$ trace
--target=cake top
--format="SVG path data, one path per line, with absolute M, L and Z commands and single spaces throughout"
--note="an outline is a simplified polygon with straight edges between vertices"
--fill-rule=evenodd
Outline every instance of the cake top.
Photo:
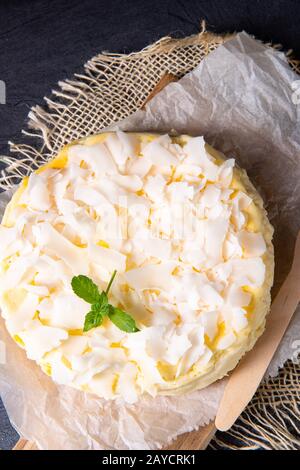
M 255 299 L 265 280 L 264 257 L 266 246 L 258 210 L 241 181 L 233 159 L 225 160 L 199 137 L 184 136 L 173 138 L 167 135 L 127 134 L 119 131 L 95 136 L 63 149 L 59 156 L 26 179 L 11 201 L 0 227 L 1 272 L 0 277 L 0 302 L 9 332 L 26 351 L 28 357 L 36 361 L 57 383 L 70 385 L 108 399 L 120 397 L 132 403 L 144 392 L 154 395 L 165 388 L 172 388 L 208 373 L 217 363 L 221 364 L 223 351 L 236 348 L 251 329 L 251 312 L 255 307 Z M 87 313 L 92 309 L 88 302 L 73 292 L 72 279 L 80 275 L 90 279 L 100 291 L 105 291 L 114 271 L 118 271 L 108 293 L 109 303 L 129 315 L 136 327 L 128 331 L 105 315 L 98 326 L 83 331 Z

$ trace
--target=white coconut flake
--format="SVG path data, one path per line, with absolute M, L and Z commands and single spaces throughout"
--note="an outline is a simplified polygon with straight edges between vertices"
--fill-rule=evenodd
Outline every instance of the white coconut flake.
M 75 145 L 70 147 L 68 151 L 68 155 L 70 160 L 75 161 L 79 166 L 83 162 L 90 167 L 97 177 L 101 176 L 104 174 L 111 175 L 117 173 L 117 168 L 111 154 L 103 143 L 97 143 L 88 147 L 84 145 Z
M 171 262 L 162 262 L 159 264 L 152 265 L 148 265 L 143 267 L 130 270 L 126 272 L 124 276 L 130 285 L 135 289 L 141 290 L 146 289 L 156 288 L 161 289 L 166 291 L 170 290 L 173 286 L 173 280 L 172 273 L 176 266 L 176 262 L 169 261 Z
M 266 244 L 263 237 L 261 233 L 254 233 L 244 230 L 239 233 L 239 240 L 244 251 L 245 257 L 254 257 L 261 256 L 265 253 L 266 249 Z
M 168 150 L 161 143 L 155 140 L 146 145 L 143 149 L 142 154 L 148 159 L 152 162 L 152 164 L 159 167 L 176 165 L 178 163 L 178 159 Z
M 88 262 L 85 255 L 86 251 L 85 249 L 81 249 L 70 242 L 48 223 L 41 223 L 34 227 L 35 234 L 37 243 L 43 248 L 45 252 L 60 258 L 67 264 L 75 275 L 78 273 L 86 274 L 88 271 Z
M 54 328 L 42 325 L 38 321 L 34 321 L 26 331 L 20 332 L 18 336 L 22 339 L 25 344 L 26 348 L 27 355 L 29 359 L 38 360 L 42 359 L 45 353 L 49 352 L 55 348 L 59 347 L 62 341 L 68 338 L 68 333 L 64 329 Z

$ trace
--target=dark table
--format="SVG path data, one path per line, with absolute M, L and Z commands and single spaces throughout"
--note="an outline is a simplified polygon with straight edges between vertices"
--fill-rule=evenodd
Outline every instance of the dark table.
M 218 33 L 231 32 L 244 30 L 262 40 L 281 44 L 286 50 L 292 48 L 300 59 L 300 2 L 296 0 L 143 0 L 138 1 L 122 0 L 0 0 L 0 80 L 4 81 L 6 86 L 6 104 L 0 104 L 0 154 L 8 154 L 7 140 L 17 141 L 21 139 L 20 131 L 24 126 L 30 107 L 35 104 L 43 104 L 43 97 L 49 95 L 58 81 L 82 70 L 82 65 L 94 55 L 104 50 L 114 52 L 128 52 L 140 49 L 166 35 L 181 37 L 197 33 L 202 19 L 206 20 L 207 28 Z M 1 401 L 0 403 L 0 449 L 10 449 L 18 437 L 10 425 Z

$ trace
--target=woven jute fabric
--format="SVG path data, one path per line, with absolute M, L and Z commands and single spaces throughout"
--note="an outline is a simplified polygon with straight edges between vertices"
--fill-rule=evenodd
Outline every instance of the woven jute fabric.
M 73 79 L 60 82 L 59 89 L 52 92 L 51 98 L 45 98 L 45 107 L 36 106 L 30 111 L 28 128 L 22 131 L 26 137 L 21 144 L 10 143 L 11 154 L 1 158 L 6 168 L 1 172 L 0 185 L 1 190 L 8 189 L 19 182 L 21 178 L 55 155 L 60 148 L 71 141 L 99 132 L 105 127 L 128 116 L 140 108 L 165 74 L 169 73 L 179 78 L 196 67 L 202 59 L 230 37 L 213 35 L 203 29 L 202 33 L 179 40 L 166 37 L 139 52 L 126 55 L 121 54 L 103 53 L 91 59 L 85 66 L 84 73 L 74 75 Z M 209 446 L 213 449 L 300 449 L 300 363 L 288 361 L 277 377 L 262 383 L 251 403 L 228 433 L 218 433 Z M 292 68 L 300 74 L 300 63 L 288 54 L 288 59 Z

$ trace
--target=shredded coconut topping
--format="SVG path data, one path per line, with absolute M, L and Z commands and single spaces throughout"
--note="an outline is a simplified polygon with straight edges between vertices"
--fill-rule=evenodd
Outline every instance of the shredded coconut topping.
M 198 376 L 204 373 L 212 362 L 221 360 L 223 350 L 236 347 L 240 334 L 248 328 L 256 290 L 263 285 L 265 277 L 264 255 L 266 246 L 263 234 L 249 223 L 249 209 L 254 203 L 239 184 L 235 185 L 234 159 L 215 158 L 201 137 L 173 139 L 167 135 L 159 136 L 119 133 L 104 134 L 95 144 L 78 144 L 68 147 L 66 162 L 60 167 L 53 162 L 30 176 L 11 203 L 0 227 L 0 256 L 1 264 L 0 289 L 2 312 L 9 332 L 26 351 L 29 358 L 37 361 L 56 382 L 75 386 L 108 399 L 121 397 L 132 404 L 144 392 L 154 395 L 167 383 L 192 374 Z M 110 294 L 110 301 L 133 315 L 140 331 L 132 334 L 120 331 L 109 321 L 86 333 L 82 331 L 88 305 L 71 291 L 71 278 L 79 274 L 89 275 L 100 288 L 104 288 L 115 269 L 118 273 Z

